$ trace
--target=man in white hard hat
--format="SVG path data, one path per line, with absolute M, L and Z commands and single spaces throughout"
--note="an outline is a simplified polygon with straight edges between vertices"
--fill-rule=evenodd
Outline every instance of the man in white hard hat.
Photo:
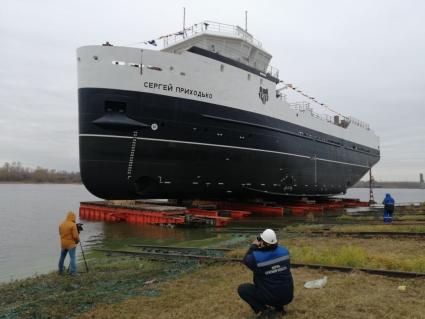
M 248 283 L 241 284 L 238 288 L 238 294 L 244 301 L 248 303 L 257 315 L 257 318 L 266 318 L 274 312 L 285 314 L 284 307 L 292 301 L 293 297 L 293 280 L 290 268 L 290 261 L 289 252 L 286 247 L 279 246 L 275 232 L 271 229 L 266 229 L 252 243 L 243 260 L 244 264 L 253 271 L 254 277 L 254 284 Z

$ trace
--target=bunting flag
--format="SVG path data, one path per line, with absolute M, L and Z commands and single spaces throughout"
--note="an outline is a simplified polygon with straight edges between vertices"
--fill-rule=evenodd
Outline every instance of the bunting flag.
M 284 83 L 286 87 L 291 89 L 295 92 L 318 104 L 319 105 L 324 107 L 330 111 L 342 117 L 346 117 L 345 116 L 334 110 L 328 105 L 324 103 L 319 102 L 317 99 L 306 94 L 301 90 L 296 87 L 292 84 L 286 83 L 282 81 L 283 85 Z
M 177 31 L 179 32 L 163 35 L 157 38 L 151 40 L 134 43 L 135 44 L 147 44 L 155 46 L 157 46 L 157 42 L 155 41 L 159 40 L 173 36 L 184 35 L 184 32 L 188 30 L 190 30 L 190 28 L 185 28 L 185 30 L 183 31 Z
M 154 39 L 152 40 L 151 40 L 135 43 L 138 44 L 143 44 L 148 45 L 148 44 L 150 45 L 157 46 L 156 40 Z

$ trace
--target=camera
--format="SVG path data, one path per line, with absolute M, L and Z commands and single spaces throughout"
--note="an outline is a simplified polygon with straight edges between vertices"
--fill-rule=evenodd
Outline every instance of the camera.
M 257 241 L 261 242 L 262 240 L 261 236 L 259 235 L 256 237 Z
M 81 233 L 79 232 L 83 231 L 83 224 L 81 223 L 76 223 L 76 225 L 78 233 Z

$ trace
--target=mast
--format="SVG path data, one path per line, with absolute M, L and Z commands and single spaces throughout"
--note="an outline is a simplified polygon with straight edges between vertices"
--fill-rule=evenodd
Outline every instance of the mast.
M 182 28 L 183 34 L 183 39 L 185 36 L 185 7 L 183 7 L 183 30 Z
M 249 11 L 245 10 L 245 31 L 247 31 L 247 20 L 248 12 Z

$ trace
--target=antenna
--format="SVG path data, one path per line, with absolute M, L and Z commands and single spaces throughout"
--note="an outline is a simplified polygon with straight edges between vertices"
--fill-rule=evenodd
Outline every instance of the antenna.
M 245 10 L 245 31 L 247 31 L 247 22 L 248 12 L 249 11 Z
M 183 7 L 183 38 L 185 34 L 185 7 Z

